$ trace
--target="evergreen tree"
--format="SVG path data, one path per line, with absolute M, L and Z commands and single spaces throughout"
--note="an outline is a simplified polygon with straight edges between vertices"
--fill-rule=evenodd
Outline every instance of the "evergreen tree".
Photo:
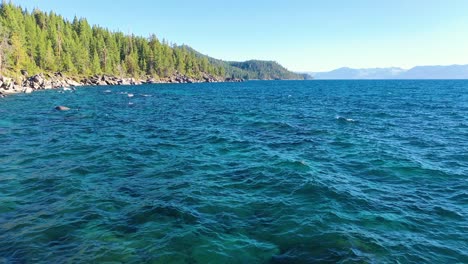
M 219 76 L 231 75 L 236 77 L 251 78 L 267 78 L 298 77 L 275 63 L 271 62 L 252 61 L 241 63 L 235 63 L 225 62 L 206 57 L 186 46 L 170 45 L 166 40 L 160 41 L 155 35 L 151 35 L 147 38 L 130 35 L 126 35 L 121 32 L 112 32 L 107 29 L 97 26 L 90 26 L 86 19 L 75 17 L 71 22 L 52 12 L 46 13 L 35 8 L 31 13 L 5 1 L 0 4 L 0 74 L 18 75 L 21 70 L 25 69 L 31 74 L 60 71 L 74 75 L 110 74 L 114 75 L 140 77 L 146 76 L 161 77 L 167 77 L 172 75 L 176 72 L 194 77 L 201 77 L 203 73 Z

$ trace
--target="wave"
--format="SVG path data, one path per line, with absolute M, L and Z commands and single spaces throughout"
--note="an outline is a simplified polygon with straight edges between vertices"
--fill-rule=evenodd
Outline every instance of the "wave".
M 335 116 L 335 119 L 341 122 L 358 122 L 355 119 L 343 117 L 344 116 Z

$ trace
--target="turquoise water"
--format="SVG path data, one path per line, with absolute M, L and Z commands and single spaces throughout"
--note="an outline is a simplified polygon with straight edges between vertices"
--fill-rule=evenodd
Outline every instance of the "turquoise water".
M 51 91 L 11 96 L 0 101 L 0 263 L 91 263 L 95 262 L 152 263 L 351 263 L 468 263 L 468 81 L 285 81 L 253 82 L 242 83 L 197 84 L 79 88 L 75 93 Z M 72 111 L 60 112 L 52 109 L 57 105 L 69 106 Z

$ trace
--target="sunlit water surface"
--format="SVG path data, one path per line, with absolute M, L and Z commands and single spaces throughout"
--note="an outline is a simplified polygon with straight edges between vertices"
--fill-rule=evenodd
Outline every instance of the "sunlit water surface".
M 319 262 L 468 263 L 468 81 L 253 81 L 244 83 L 161 85 L 79 88 L 74 92 L 58 93 L 57 89 L 0 99 L 0 263 L 87 263 L 111 261 L 130 263 L 303 263 Z M 65 105 L 73 109 L 65 112 L 52 110 L 57 105 Z

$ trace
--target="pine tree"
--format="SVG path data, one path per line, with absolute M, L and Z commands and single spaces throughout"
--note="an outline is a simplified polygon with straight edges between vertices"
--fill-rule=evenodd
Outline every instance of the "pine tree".
M 93 53 L 92 57 L 93 57 L 91 65 L 91 73 L 96 74 L 101 74 L 102 72 L 101 70 L 99 56 L 96 50 L 94 50 Z
M 0 73 L 4 72 L 5 70 L 8 66 L 8 57 L 10 56 L 11 48 L 11 47 L 8 41 L 8 34 L 0 20 Z
M 44 61 L 44 65 L 41 65 L 42 69 L 49 72 L 54 72 L 58 70 L 57 68 L 57 64 L 56 57 L 55 57 L 51 41 L 47 41 L 46 50 L 43 60 Z
M 191 50 L 173 45 L 164 40 L 161 43 L 155 35 L 151 35 L 147 38 L 130 35 L 126 35 L 121 32 L 112 32 L 107 29 L 97 26 L 90 26 L 86 19 L 75 17 L 71 22 L 52 12 L 46 13 L 36 9 L 31 12 L 4 1 L 0 6 L 0 73 L 6 72 L 17 73 L 24 68 L 32 74 L 43 72 L 50 72 L 61 71 L 65 73 L 86 75 L 101 74 L 113 74 L 139 77 L 145 75 L 164 77 L 170 76 L 176 72 L 193 76 L 201 76 L 201 71 L 215 75 L 224 74 L 223 66 L 213 65 L 206 57 L 201 57 Z

